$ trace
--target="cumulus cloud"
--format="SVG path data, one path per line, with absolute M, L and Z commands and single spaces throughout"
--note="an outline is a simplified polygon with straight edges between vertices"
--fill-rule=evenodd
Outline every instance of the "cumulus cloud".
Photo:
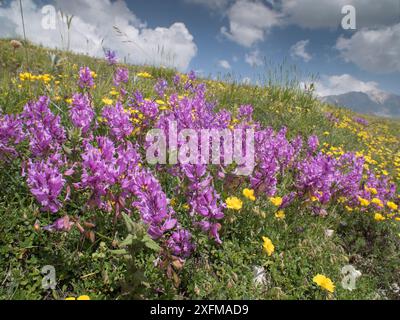
M 312 56 L 308 53 L 306 48 L 309 43 L 309 40 L 301 40 L 294 44 L 290 49 L 290 54 L 292 58 L 300 58 L 304 60 L 305 62 L 309 62 L 312 58 Z
M 400 7 L 399 0 L 319 0 L 286 0 L 282 2 L 282 11 L 285 15 L 285 19 L 286 23 L 298 25 L 305 28 L 335 28 L 340 26 L 343 16 L 341 12 L 342 7 L 346 5 L 353 5 L 356 11 L 356 16 L 357 28 L 365 27 L 388 26 L 399 21 Z
M 183 23 L 177 22 L 168 27 L 149 28 L 129 9 L 124 1 L 100 0 L 96 1 L 86 0 L 64 1 L 57 0 L 53 3 L 56 9 L 73 16 L 70 32 L 70 42 L 69 49 L 75 52 L 88 54 L 94 56 L 103 56 L 103 48 L 110 48 L 117 51 L 120 57 L 125 57 L 128 62 L 140 64 L 144 63 L 174 67 L 183 71 L 187 69 L 192 59 L 197 54 L 197 47 L 191 34 Z M 45 16 L 41 13 L 42 7 L 32 0 L 25 0 L 23 3 L 25 23 L 27 27 L 27 37 L 30 41 L 50 47 L 67 48 L 67 27 L 61 20 L 61 15 L 57 15 L 56 29 L 44 29 L 41 22 Z M 0 7 L 0 37 L 6 37 L 22 36 L 21 20 L 18 1 L 14 0 L 9 5 Z M 115 32 L 114 26 L 118 27 L 120 33 Z
M 261 57 L 261 52 L 257 49 L 245 54 L 245 62 L 249 64 L 250 66 L 255 67 L 263 65 L 264 62 L 262 56 Z
M 219 60 L 218 62 L 218 66 L 224 69 L 231 69 L 231 67 L 230 63 L 226 60 Z
M 257 42 L 264 40 L 265 34 L 267 34 L 272 27 L 280 24 L 280 14 L 262 3 L 263 2 L 252 2 L 244 0 L 238 0 L 228 9 L 227 14 L 229 21 L 229 28 L 225 27 L 221 27 L 221 33 L 229 39 L 245 47 L 250 47 Z
M 369 81 L 365 82 L 354 77 L 348 74 L 341 74 L 343 75 L 322 76 L 320 81 L 315 82 L 315 91 L 317 95 L 322 97 L 332 95 L 338 95 L 353 91 L 358 92 L 370 93 L 371 92 L 381 92 L 378 83 L 373 81 Z
M 363 29 L 355 33 L 352 37 L 348 38 L 341 37 L 337 40 L 336 47 L 345 61 L 354 63 L 361 68 L 368 71 L 378 73 L 400 72 L 400 23 L 389 27 L 384 27 L 376 29 Z

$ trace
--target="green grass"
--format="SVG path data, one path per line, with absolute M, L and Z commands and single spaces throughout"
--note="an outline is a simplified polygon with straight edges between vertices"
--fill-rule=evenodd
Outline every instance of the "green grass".
M 400 248 L 399 225 L 395 223 L 378 223 L 369 215 L 345 212 L 334 204 L 327 209 L 328 217 L 313 216 L 306 207 L 299 204 L 287 209 L 284 221 L 274 218 L 274 210 L 265 199 L 257 199 L 256 203 L 246 201 L 242 211 L 227 214 L 222 231 L 223 246 L 217 246 L 201 233 L 194 234 L 198 248 L 195 255 L 187 261 L 183 269 L 177 271 L 178 284 L 171 280 L 152 264 L 156 255 L 144 251 L 136 256 L 135 265 L 145 271 L 146 282 L 140 287 L 140 296 L 132 289 L 137 287 L 137 279 L 130 274 L 131 262 L 113 253 L 118 241 L 126 237 L 127 231 L 122 221 L 113 224 L 109 216 L 99 211 L 87 212 L 85 216 L 96 216 L 96 240 L 92 243 L 75 230 L 67 234 L 51 234 L 35 231 L 33 225 L 38 218 L 42 224 L 52 222 L 52 217 L 40 212 L 21 175 L 21 163 L 15 161 L 10 164 L 0 163 L 0 290 L 0 299 L 61 299 L 88 293 L 92 299 L 122 299 L 126 298 L 169 299 L 400 299 L 394 284 L 400 285 Z M 373 140 L 360 139 L 357 135 L 361 127 L 339 128 L 326 118 L 325 111 L 333 112 L 339 119 L 352 118 L 355 114 L 348 110 L 324 105 L 310 95 L 293 86 L 285 87 L 275 84 L 267 86 L 250 86 L 229 82 L 217 82 L 205 79 L 209 88 L 209 99 L 218 101 L 218 107 L 235 111 L 240 104 L 253 104 L 256 119 L 276 129 L 287 126 L 289 137 L 317 134 L 324 143 L 351 151 L 368 151 L 375 140 L 381 136 L 391 140 L 382 143 L 388 150 L 376 156 L 392 176 L 398 174 L 392 160 L 399 155 L 399 142 L 400 122 L 381 118 L 366 116 L 370 123 L 367 130 L 371 133 Z M 0 106 L 3 113 L 19 113 L 27 102 L 41 94 L 52 96 L 54 111 L 66 117 L 67 100 L 75 89 L 76 74 L 79 66 L 87 65 L 98 74 L 94 98 L 95 104 L 99 110 L 102 98 L 108 96 L 112 83 L 110 68 L 103 60 L 27 45 L 29 65 L 26 61 L 23 47 L 14 51 L 7 40 L 0 40 Z M 63 75 L 57 90 L 52 86 L 25 84 L 19 89 L 18 74 L 26 71 L 39 74 Z M 362 272 L 353 291 L 344 290 L 340 284 L 343 277 L 340 269 L 349 263 Z M 325 294 L 312 283 L 312 279 L 318 272 L 328 276 L 337 284 L 334 295 Z M 128 66 L 132 75 L 139 71 L 148 71 L 155 79 L 162 77 L 171 81 L 175 70 L 146 66 Z M 55 290 L 43 290 L 41 268 L 47 264 L 56 267 L 57 286 Z M 129 84 L 129 90 L 140 90 L 147 97 L 153 97 L 154 79 Z M 262 287 L 253 284 L 253 266 L 263 266 L 266 271 L 267 284 Z M 270 258 L 263 253 L 261 238 L 264 234 L 273 240 L 275 252 Z M 162 183 L 169 197 L 174 197 L 174 187 L 180 182 L 170 179 Z M 241 190 L 233 186 L 224 186 L 223 198 L 232 195 L 240 195 Z M 179 219 L 185 220 L 185 212 L 180 204 L 176 209 Z M 51 62 L 50 52 L 60 57 L 58 65 Z M 325 235 L 326 229 L 334 230 L 332 238 Z M 287 192 L 282 180 L 280 194 Z

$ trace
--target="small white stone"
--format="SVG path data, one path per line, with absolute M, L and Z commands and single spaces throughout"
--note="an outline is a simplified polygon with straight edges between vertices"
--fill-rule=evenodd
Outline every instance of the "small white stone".
M 334 232 L 334 230 L 330 229 L 326 229 L 325 232 L 325 236 L 330 238 L 331 237 L 333 236 Z
M 256 285 L 265 285 L 267 284 L 266 275 L 265 271 L 263 267 L 255 266 L 254 265 L 253 272 L 253 276 L 254 276 L 253 280 Z

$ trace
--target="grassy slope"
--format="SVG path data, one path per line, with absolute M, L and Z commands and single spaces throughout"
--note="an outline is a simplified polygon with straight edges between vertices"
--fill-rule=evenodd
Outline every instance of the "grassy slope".
M 400 282 L 400 243 L 398 225 L 387 222 L 378 224 L 370 215 L 343 212 L 334 206 L 328 207 L 329 215 L 325 218 L 312 216 L 306 208 L 288 209 L 285 220 L 277 220 L 270 205 L 264 201 L 246 203 L 244 209 L 234 217 L 227 217 L 223 232 L 224 244 L 219 248 L 201 238 L 197 256 L 189 260 L 180 276 L 182 281 L 179 289 L 175 289 L 153 266 L 149 257 L 143 259 L 150 288 L 143 294 L 147 298 L 246 298 L 311 299 L 326 298 L 349 299 L 400 298 L 391 285 Z M 0 298 L 62 298 L 69 294 L 88 294 L 94 298 L 121 298 L 121 284 L 127 275 L 125 263 L 112 257 L 106 248 L 110 248 L 114 229 L 107 216 L 98 212 L 98 224 L 95 244 L 83 239 L 77 232 L 62 235 L 38 233 L 32 227 L 38 217 L 42 223 L 52 219 L 39 213 L 38 207 L 20 176 L 20 164 L 14 162 L 11 166 L 0 164 L 0 250 Z M 286 125 L 289 136 L 318 134 L 322 146 L 328 153 L 330 146 L 341 147 L 346 151 L 362 151 L 377 160 L 377 172 L 386 169 L 390 175 L 399 178 L 400 171 L 392 165 L 399 156 L 399 122 L 373 117 L 366 117 L 371 124 L 365 128 L 352 121 L 353 113 L 344 109 L 334 109 L 293 88 L 284 89 L 277 86 L 258 87 L 207 81 L 210 99 L 218 101 L 218 107 L 233 109 L 242 104 L 254 105 L 256 119 L 277 129 Z M 0 106 L 5 113 L 20 112 L 27 101 L 46 92 L 52 97 L 55 110 L 65 116 L 66 102 L 74 90 L 78 66 L 87 65 L 98 74 L 94 96 L 96 108 L 101 109 L 103 97 L 108 97 L 112 84 L 112 73 L 104 61 L 63 52 L 57 53 L 62 59 L 58 67 L 51 63 L 48 49 L 31 46 L 27 48 L 29 63 L 22 48 L 14 52 L 7 41 L 0 41 Z M 47 73 L 55 76 L 62 75 L 59 86 L 28 85 L 19 88 L 18 74 L 24 71 L 40 74 Z M 364 274 L 357 282 L 357 289 L 351 292 L 341 288 L 341 268 L 349 262 Z M 58 283 L 57 291 L 42 291 L 40 269 L 47 264 L 56 266 Z M 332 278 L 337 286 L 335 295 L 327 295 L 313 286 L 311 277 L 320 272 Z M 173 70 L 149 67 L 129 66 L 132 75 L 138 71 L 148 71 L 154 78 L 163 77 L 170 81 L 174 74 Z M 252 282 L 252 270 L 255 265 L 267 267 L 267 288 L 255 287 Z M 260 236 L 266 234 L 274 241 L 276 253 L 269 260 L 260 251 Z M 140 89 L 147 98 L 154 96 L 152 79 L 131 84 L 132 89 Z M 340 125 L 336 126 L 323 115 L 330 110 L 340 119 Z M 239 189 L 227 185 L 224 196 L 241 193 Z M 325 229 L 335 229 L 333 237 L 325 237 Z M 168 196 L 173 197 L 172 186 L 166 185 Z M 282 181 L 280 193 L 286 194 Z M 152 290 L 157 287 L 162 288 L 158 294 Z M 117 228 L 121 234 L 125 230 L 118 225 Z

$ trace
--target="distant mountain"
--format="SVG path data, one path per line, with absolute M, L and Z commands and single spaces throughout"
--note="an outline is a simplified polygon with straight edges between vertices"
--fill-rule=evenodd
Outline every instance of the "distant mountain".
M 400 96 L 382 91 L 372 91 L 368 92 L 350 92 L 338 95 L 332 95 L 319 98 L 324 102 L 338 106 L 346 107 L 360 113 L 377 115 L 387 117 L 400 117 Z

